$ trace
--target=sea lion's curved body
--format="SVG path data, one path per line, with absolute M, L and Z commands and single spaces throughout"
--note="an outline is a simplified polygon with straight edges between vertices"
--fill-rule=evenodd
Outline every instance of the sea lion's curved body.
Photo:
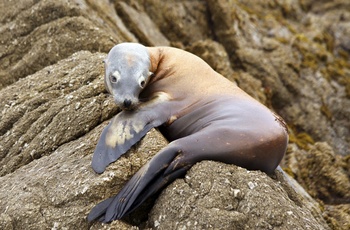
M 158 127 L 164 136 L 170 141 L 169 145 L 156 154 L 147 164 L 142 167 L 116 196 L 100 203 L 90 213 L 88 219 L 109 222 L 115 219 L 119 219 L 130 212 L 142 203 L 145 199 L 176 178 L 183 175 L 195 163 L 204 160 L 212 160 L 235 164 L 248 169 L 259 170 L 269 173 L 273 172 L 278 165 L 285 153 L 288 139 L 285 123 L 267 108 L 251 97 L 234 84 L 216 72 L 200 58 L 183 50 L 167 47 L 145 47 L 139 44 L 125 43 L 115 46 L 110 52 L 106 61 L 106 86 L 108 90 L 114 97 L 118 105 L 124 110 L 116 116 L 104 130 L 94 153 L 92 165 L 96 172 L 101 173 L 109 163 L 114 161 L 147 133 L 152 127 Z M 132 90 L 127 89 L 122 81 L 126 79 Z

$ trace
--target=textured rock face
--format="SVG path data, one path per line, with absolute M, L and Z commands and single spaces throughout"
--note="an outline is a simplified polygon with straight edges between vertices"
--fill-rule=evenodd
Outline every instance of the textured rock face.
M 325 202 L 320 204 L 325 208 L 323 215 L 330 226 L 334 229 L 348 229 L 350 226 L 350 196 L 348 191 L 350 190 L 350 176 L 349 178 L 350 166 L 349 155 L 345 158 L 335 154 L 332 148 L 327 143 L 321 142 L 312 146 L 308 152 L 303 150 L 297 149 L 295 145 L 290 145 L 289 153 L 285 159 L 285 163 L 290 173 L 306 190 L 310 195 L 318 200 Z
M 348 229 L 350 214 L 349 180 L 350 170 L 350 58 L 350 4 L 348 0 L 326 1 L 252 1 L 203 0 L 195 1 L 127 0 L 123 1 L 93 0 L 32 0 L 12 1 L 0 0 L 0 229 L 121 229 L 153 227 L 163 229 L 172 227 L 223 228 L 235 225 L 236 229 L 271 228 L 304 229 L 303 225 L 323 229 Z M 135 148 L 115 163 L 102 175 L 96 175 L 90 168 L 91 157 L 102 128 L 119 111 L 104 89 L 102 60 L 113 45 L 122 41 L 138 42 L 148 45 L 171 45 L 185 49 L 203 58 L 216 70 L 237 84 L 248 93 L 284 117 L 290 128 L 290 145 L 282 167 L 306 189 L 294 182 L 298 195 L 294 195 L 285 181 L 278 177 L 273 179 L 260 172 L 249 172 L 241 168 L 210 162 L 198 163 L 184 179 L 177 181 L 163 192 L 146 221 L 151 205 L 147 204 L 122 221 L 116 221 L 109 225 L 88 224 L 85 218 L 92 206 L 98 202 L 115 194 L 134 173 L 161 148 L 167 143 L 155 129 Z M 319 206 L 306 192 L 319 201 Z
M 312 216 L 311 212 L 302 205 L 299 199 L 295 197 L 291 199 L 295 194 L 287 194 L 292 191 L 285 190 L 283 186 L 290 186 L 282 179 L 278 180 L 274 180 L 263 173 L 258 171 L 251 171 L 232 165 L 227 165 L 215 162 L 203 162 L 194 166 L 187 174 L 185 179 L 176 181 L 161 194 L 157 202 L 149 216 L 149 227 L 157 229 L 328 229 L 327 225 L 323 222 L 319 222 Z M 201 179 L 205 177 L 205 182 Z

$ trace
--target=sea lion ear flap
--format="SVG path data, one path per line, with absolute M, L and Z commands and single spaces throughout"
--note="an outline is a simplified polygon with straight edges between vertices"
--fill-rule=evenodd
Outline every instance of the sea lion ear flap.
M 106 67 L 110 64 L 110 60 L 109 62 L 107 58 L 106 58 L 102 60 L 102 62 L 105 66 Z

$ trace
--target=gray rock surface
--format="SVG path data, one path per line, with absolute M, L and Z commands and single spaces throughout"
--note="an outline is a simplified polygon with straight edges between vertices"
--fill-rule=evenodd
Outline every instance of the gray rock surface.
M 232 165 L 227 165 L 216 162 L 205 161 L 193 166 L 184 179 L 178 180 L 171 185 L 160 195 L 155 206 L 149 216 L 148 224 L 153 229 L 330 229 L 324 221 L 317 220 L 303 204 L 301 196 L 296 196 L 295 192 L 291 190 L 286 190 L 290 185 L 280 177 L 274 180 L 265 174 L 259 171 L 251 171 Z
M 89 229 L 89 224 L 86 219 L 87 214 L 97 201 L 101 201 L 109 196 L 116 193 L 134 173 L 154 155 L 166 142 L 159 133 L 154 130 L 149 133 L 139 145 L 140 151 L 131 150 L 126 156 L 121 158 L 118 162 L 110 167 L 104 174 L 99 176 L 94 173 L 90 166 L 91 160 L 91 154 L 102 130 L 106 122 L 100 125 L 86 135 L 74 141 L 62 145 L 48 156 L 45 156 L 22 167 L 14 172 L 0 178 L 0 182 L 2 185 L 0 189 L 0 229 Z M 120 221 L 113 224 L 119 228 L 129 229 L 131 226 Z M 96 222 L 92 228 L 99 229 L 102 225 Z

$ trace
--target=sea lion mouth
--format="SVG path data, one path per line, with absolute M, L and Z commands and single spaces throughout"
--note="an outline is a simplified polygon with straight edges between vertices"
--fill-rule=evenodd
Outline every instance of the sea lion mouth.
M 132 111 L 136 110 L 136 107 L 127 107 L 121 106 L 120 108 L 124 111 Z
M 132 111 L 136 109 L 138 107 L 136 105 L 124 106 L 126 105 L 122 104 L 118 106 L 120 107 L 119 108 L 123 110 L 124 111 Z

